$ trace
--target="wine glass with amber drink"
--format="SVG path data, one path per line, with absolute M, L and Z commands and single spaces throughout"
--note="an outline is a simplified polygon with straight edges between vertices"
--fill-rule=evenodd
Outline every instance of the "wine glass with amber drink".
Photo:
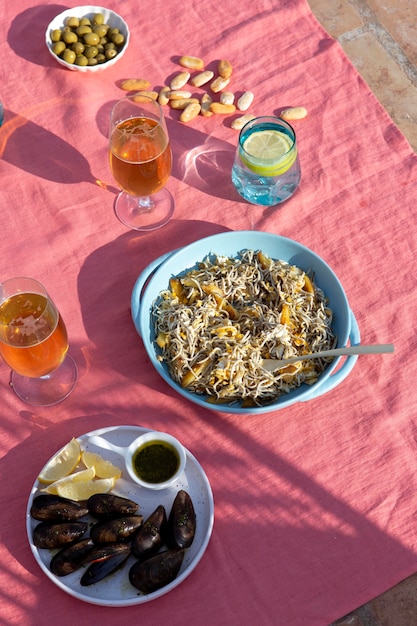
M 48 406 L 58 403 L 68 396 L 74 388 L 77 381 L 77 366 L 68 353 L 68 336 L 64 322 L 57 308 L 40 282 L 30 278 L 22 277 L 8 280 L 0 284 L 0 354 L 11 369 L 10 385 L 19 398 L 31 405 Z
M 147 96 L 137 95 L 124 98 L 116 103 L 111 112 L 109 136 L 109 155 L 111 172 L 121 189 L 115 203 L 115 212 L 120 221 L 131 229 L 140 230 L 151 230 L 161 227 L 169 221 L 174 210 L 174 201 L 172 195 L 165 186 L 171 173 L 172 157 L 166 123 L 161 107 L 158 102 Z

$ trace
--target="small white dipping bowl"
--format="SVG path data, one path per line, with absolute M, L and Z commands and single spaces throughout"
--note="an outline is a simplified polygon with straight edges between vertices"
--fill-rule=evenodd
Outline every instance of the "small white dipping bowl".
M 186 453 L 184 448 L 178 440 L 169 434 L 157 431 L 150 431 L 140 436 L 131 443 L 126 452 L 125 457 L 126 468 L 132 481 L 143 487 L 154 490 L 161 490 L 167 488 L 177 480 L 184 470 L 186 465 Z M 174 453 L 177 458 L 177 467 L 175 472 L 168 478 L 162 482 L 149 482 L 139 477 L 134 468 L 136 456 L 142 451 L 147 448 L 152 444 L 161 445 Z
M 129 44 L 130 34 L 127 24 L 122 17 L 113 11 L 100 6 L 88 5 L 83 6 L 79 6 L 66 10 L 59 14 L 51 21 L 46 30 L 45 35 L 46 45 L 52 57 L 61 65 L 69 70 L 81 72 L 96 72 L 111 67 L 120 60 L 126 51 Z M 69 17 L 79 17 L 77 18 L 87 17 L 90 19 L 97 13 L 103 14 L 104 22 L 112 28 L 118 28 L 125 38 L 125 42 L 122 48 L 114 58 L 102 63 L 92 66 L 80 66 L 68 63 L 54 53 L 52 49 L 53 43 L 51 39 L 51 32 L 56 29 L 61 29 L 65 24 L 65 20 Z

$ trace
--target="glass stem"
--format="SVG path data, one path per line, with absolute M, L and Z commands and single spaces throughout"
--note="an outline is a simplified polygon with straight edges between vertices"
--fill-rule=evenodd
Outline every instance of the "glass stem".
M 151 210 L 153 207 L 153 201 L 150 196 L 146 196 L 144 197 L 140 197 L 138 201 L 139 207 L 142 209 L 147 210 Z

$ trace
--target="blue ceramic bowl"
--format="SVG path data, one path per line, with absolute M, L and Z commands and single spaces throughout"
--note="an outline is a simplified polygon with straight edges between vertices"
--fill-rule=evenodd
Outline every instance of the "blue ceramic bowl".
M 262 407 L 242 408 L 237 405 L 215 405 L 207 402 L 205 397 L 186 390 L 173 380 L 166 365 L 158 360 L 158 349 L 154 341 L 155 337 L 152 316 L 152 308 L 161 291 L 169 287 L 169 279 L 187 271 L 195 266 L 210 254 L 234 257 L 243 249 L 260 250 L 274 259 L 286 261 L 304 270 L 313 272 L 316 285 L 321 288 L 329 300 L 329 305 L 334 314 L 333 329 L 338 338 L 337 347 L 360 343 L 360 333 L 355 317 L 350 309 L 342 285 L 330 267 L 316 254 L 308 248 L 293 240 L 270 233 L 253 231 L 231 231 L 207 237 L 156 259 L 139 276 L 134 286 L 131 301 L 132 316 L 135 327 L 141 338 L 151 361 L 159 375 L 179 394 L 193 403 L 218 412 L 243 414 L 267 413 L 283 408 L 295 403 L 314 399 L 333 389 L 346 378 L 356 363 L 357 356 L 341 357 L 335 358 L 320 376 L 317 382 L 310 386 L 305 384 L 285 395 L 280 396 L 274 402 Z

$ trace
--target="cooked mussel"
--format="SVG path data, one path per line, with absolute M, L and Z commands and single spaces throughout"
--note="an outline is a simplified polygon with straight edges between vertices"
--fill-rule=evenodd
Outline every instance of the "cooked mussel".
M 140 506 L 132 500 L 112 494 L 95 494 L 88 499 L 86 504 L 90 514 L 98 519 L 105 519 L 116 518 L 122 516 L 134 515 Z
M 168 520 L 168 529 L 167 542 L 170 547 L 186 548 L 190 547 L 194 539 L 196 528 L 196 517 L 194 507 L 190 496 L 185 490 L 180 490 L 175 497 Z
M 61 521 L 75 521 L 87 514 L 88 510 L 85 504 L 50 494 L 41 494 L 36 496 L 33 500 L 30 511 L 31 517 L 37 520 L 54 522 Z
M 181 567 L 184 557 L 185 550 L 172 549 L 154 555 L 143 561 L 138 561 L 131 566 L 129 573 L 129 579 L 132 585 L 143 593 L 150 593 L 164 587 L 175 579 Z
M 142 559 L 146 558 L 156 553 L 165 541 L 166 536 L 167 520 L 166 512 L 163 505 L 159 505 L 140 527 L 134 536 L 132 544 L 132 549 L 135 556 Z
M 90 535 L 94 543 L 109 543 L 123 541 L 130 539 L 142 524 L 143 520 L 143 515 L 132 515 L 99 522 L 92 527 L 90 531 Z
M 52 557 L 50 564 L 50 570 L 57 576 L 65 576 L 79 569 L 86 561 L 86 557 L 92 550 L 94 546 L 93 540 L 90 537 L 82 539 L 71 545 L 65 548 L 63 548 Z
M 104 548 L 101 548 L 101 558 L 91 563 L 91 564 L 81 577 L 80 582 L 81 586 L 87 586 L 100 581 L 114 572 L 122 566 L 128 558 L 131 552 L 130 546 L 124 543 L 120 543 L 116 544 L 110 544 Z
M 76 541 L 81 538 L 88 529 L 88 525 L 86 522 L 74 521 L 75 522 L 52 523 L 42 522 L 36 526 L 33 532 L 33 542 L 36 547 L 50 549 L 57 548 Z

